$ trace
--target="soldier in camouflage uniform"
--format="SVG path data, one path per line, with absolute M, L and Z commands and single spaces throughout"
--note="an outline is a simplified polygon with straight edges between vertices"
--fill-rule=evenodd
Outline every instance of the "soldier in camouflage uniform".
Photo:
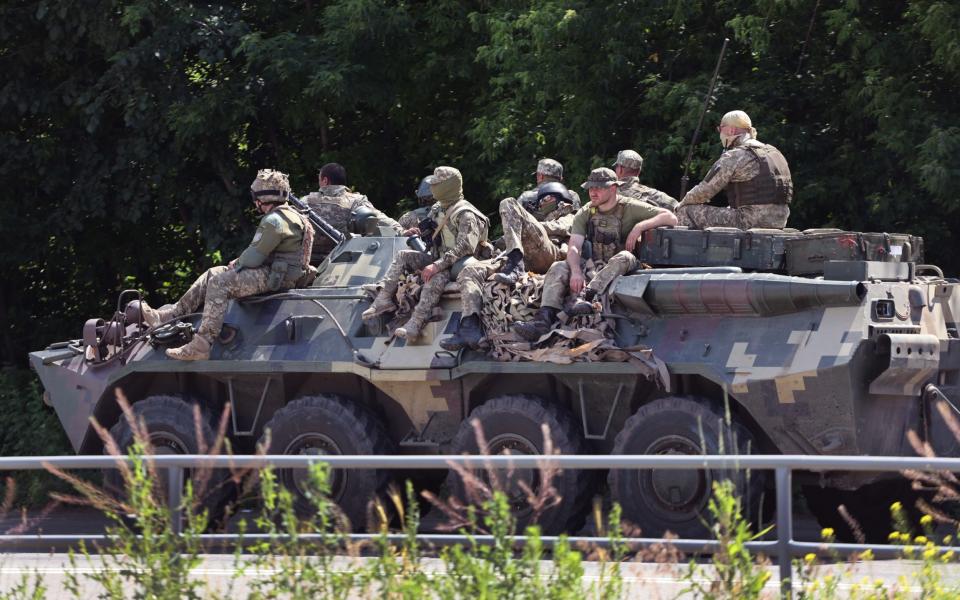
M 402 234 L 406 236 L 412 235 L 420 233 L 418 226 L 421 221 L 429 216 L 431 208 L 435 201 L 426 176 L 419 185 L 416 191 L 418 202 L 418 208 L 409 211 L 403 214 L 398 221 L 403 231 Z
M 742 111 L 730 111 L 722 119 L 718 131 L 725 151 L 708 173 L 704 180 L 688 192 L 676 210 L 681 225 L 697 229 L 713 226 L 735 227 L 746 230 L 752 228 L 782 228 L 786 226 L 793 189 L 792 179 L 786 159 L 774 146 L 759 142 L 748 115 Z M 725 190 L 730 207 L 716 207 L 705 204 L 721 190 Z
M 203 315 L 197 332 L 190 342 L 180 347 L 166 350 L 166 356 L 181 360 L 208 360 L 212 344 L 220 333 L 229 300 L 270 291 L 278 291 L 296 287 L 310 271 L 309 261 L 314 235 L 313 227 L 305 217 L 286 203 L 290 188 L 287 175 L 274 170 L 260 170 L 251 186 L 251 192 L 258 211 L 264 214 L 249 247 L 226 266 L 213 267 L 200 276 L 180 299 L 174 304 L 155 309 L 143 302 L 142 307 L 144 321 L 151 327 L 194 312 L 203 304 Z
M 404 250 L 398 253 L 385 276 L 382 288 L 372 304 L 361 316 L 365 319 L 396 310 L 395 297 L 400 279 L 405 272 L 420 271 L 423 282 L 418 303 L 406 324 L 395 331 L 396 336 L 410 340 L 418 338 L 447 284 L 459 274 L 464 265 L 471 261 L 488 237 L 489 220 L 463 197 L 462 174 L 454 167 L 440 166 L 427 179 L 436 202 L 431 215 L 438 224 L 433 239 L 433 253 L 423 253 L 413 250 Z M 480 332 L 480 326 L 478 314 L 464 314 L 459 327 L 463 330 Z M 479 336 L 471 332 L 471 338 L 479 342 Z
M 533 342 L 551 330 L 568 292 L 579 295 L 571 314 L 584 314 L 594 310 L 593 302 L 597 294 L 602 292 L 614 278 L 638 268 L 639 262 L 632 252 L 644 231 L 662 226 L 674 226 L 677 222 L 676 216 L 668 210 L 618 194 L 617 186 L 621 183 L 613 171 L 607 168 L 593 169 L 583 187 L 589 191 L 591 202 L 577 212 L 572 225 L 566 261 L 554 263 L 547 272 L 544 283 L 541 307 L 532 321 L 515 324 L 512 329 L 525 339 Z M 587 284 L 584 275 L 586 263 L 581 252 L 585 239 L 591 242 L 592 259 L 597 273 Z
M 674 211 L 678 203 L 674 198 L 659 190 L 640 184 L 639 177 L 644 159 L 636 151 L 627 149 L 619 152 L 613 168 L 617 176 L 624 183 L 619 186 L 619 194 L 637 199 L 669 210 Z
M 527 269 L 542 274 L 555 262 L 564 259 L 559 244 L 565 241 L 568 236 L 573 214 L 580 208 L 580 198 L 576 193 L 562 185 L 563 167 L 558 161 L 546 158 L 539 161 L 535 174 L 537 178 L 537 187 L 526 191 L 517 199 L 509 197 L 502 201 L 499 208 L 504 234 L 506 260 L 496 276 L 497 281 L 506 285 L 514 285 L 518 279 Z
M 347 177 L 344 167 L 336 163 L 328 163 L 322 167 L 319 173 L 319 191 L 308 194 L 303 200 L 326 221 L 347 237 L 350 233 L 351 213 L 363 208 L 373 212 L 376 216 L 378 226 L 391 229 L 399 236 L 403 230 L 399 223 L 375 208 L 365 195 L 353 192 L 346 187 Z M 311 262 L 317 264 L 333 249 L 333 242 L 325 236 L 315 236 Z

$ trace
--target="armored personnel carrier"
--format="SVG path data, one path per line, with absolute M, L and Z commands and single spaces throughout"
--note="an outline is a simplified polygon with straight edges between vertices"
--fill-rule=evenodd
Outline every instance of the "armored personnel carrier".
M 538 454 L 544 451 L 541 424 L 548 424 L 553 448 L 560 453 L 669 454 L 760 453 L 860 455 L 915 455 L 906 435 L 912 429 L 941 455 L 957 456 L 958 447 L 936 403 L 955 405 L 958 397 L 960 284 L 922 261 L 922 240 L 911 236 L 820 230 L 657 230 L 645 236 L 639 256 L 650 268 L 620 278 L 608 293 L 617 345 L 650 347 L 659 367 L 652 373 L 633 362 L 498 362 L 479 352 L 444 352 L 437 343 L 453 332 L 460 315 L 456 289 L 442 297 L 442 314 L 415 344 L 387 336 L 382 322 L 364 322 L 360 316 L 371 300 L 363 286 L 381 280 L 394 255 L 407 244 L 401 237 L 355 237 L 341 242 L 324 262 L 312 287 L 234 301 L 210 360 L 184 363 L 165 358 L 163 347 L 184 342 L 198 324 L 199 314 L 148 331 L 138 315 L 135 290 L 122 293 L 112 319 L 87 321 L 82 336 L 30 354 L 31 364 L 77 453 L 101 453 L 101 441 L 89 422 L 94 417 L 124 443 L 131 435 L 115 399 L 119 388 L 145 423 L 159 452 L 196 452 L 213 434 L 211 425 L 192 426 L 192 405 L 197 403 L 211 420 L 230 403 L 229 437 L 236 452 L 252 452 L 259 441 L 277 454 L 476 453 L 479 449 L 470 418 L 480 421 L 491 453 Z M 611 471 L 604 480 L 586 472 L 562 472 L 553 483 L 564 500 L 539 518 L 545 532 L 556 533 L 580 526 L 589 498 L 606 493 L 647 536 L 670 530 L 682 536 L 703 536 L 702 518 L 713 480 L 731 477 L 750 506 L 756 506 L 766 483 L 763 472 Z M 363 523 L 365 501 L 386 486 L 390 472 L 334 472 L 331 493 L 354 523 Z M 836 472 L 810 475 L 809 489 L 857 490 L 894 475 Z M 302 501 L 301 472 L 283 471 L 280 478 Z M 514 485 L 516 513 L 523 524 L 531 513 Z M 463 485 L 451 475 L 446 486 L 455 495 Z M 537 473 L 515 473 L 536 488 Z

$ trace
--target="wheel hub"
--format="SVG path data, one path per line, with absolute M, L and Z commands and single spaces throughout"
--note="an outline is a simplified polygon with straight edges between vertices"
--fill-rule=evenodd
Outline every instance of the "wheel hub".
M 688 513 L 699 510 L 709 496 L 709 474 L 703 470 L 687 470 L 656 469 L 638 471 L 640 489 L 650 490 L 656 508 L 666 513 Z M 680 436 L 668 436 L 659 439 L 647 450 L 646 454 L 671 455 L 694 455 L 701 454 L 699 446 L 688 439 Z
M 318 432 L 302 434 L 294 439 L 284 450 L 283 454 L 290 455 L 323 456 L 342 454 L 339 447 L 330 437 Z M 315 488 L 310 483 L 310 477 L 308 469 L 290 469 L 285 472 L 284 478 L 290 482 L 301 496 L 305 496 L 307 492 Z M 346 477 L 343 469 L 332 469 L 329 473 L 328 480 L 331 500 L 337 501 L 342 493 Z
M 514 512 L 519 514 L 530 510 L 525 488 L 535 493 L 539 490 L 540 483 L 538 470 L 524 468 L 498 472 L 503 489 Z M 541 453 L 534 443 L 522 436 L 510 433 L 506 433 L 493 437 L 488 444 L 489 453 L 495 455 L 534 455 Z M 490 476 L 485 474 L 485 479 L 489 482 Z

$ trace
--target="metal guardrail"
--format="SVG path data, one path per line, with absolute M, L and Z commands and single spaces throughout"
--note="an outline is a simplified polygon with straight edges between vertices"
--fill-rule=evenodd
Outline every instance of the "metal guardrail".
M 960 472 L 960 458 L 769 455 L 724 456 L 718 455 L 654 455 L 456 456 L 297 456 L 279 455 L 257 456 L 158 455 L 151 457 L 154 467 L 168 470 L 168 502 L 174 515 L 172 526 L 175 533 L 182 532 L 182 491 L 185 469 L 208 468 L 256 469 L 271 466 L 275 468 L 304 468 L 315 463 L 326 463 L 332 468 L 357 469 L 447 469 L 454 463 L 470 469 L 540 468 L 546 464 L 563 469 L 607 470 L 612 469 L 688 469 L 771 470 L 775 473 L 776 515 L 776 539 L 749 542 L 745 545 L 751 552 L 764 552 L 777 558 L 782 594 L 792 596 L 791 582 L 793 578 L 792 558 L 812 553 L 821 556 L 839 555 L 843 556 L 870 551 L 878 558 L 899 558 L 909 546 L 901 545 L 821 543 L 794 541 L 793 520 L 792 475 L 794 471 L 842 471 L 897 472 L 907 470 L 931 472 Z M 49 466 L 64 470 L 117 468 L 119 461 L 131 461 L 111 456 L 53 456 L 49 457 L 0 457 L 0 471 L 43 470 Z M 710 552 L 719 549 L 718 541 L 703 539 L 626 538 L 622 542 L 634 548 L 667 543 L 684 552 Z M 23 543 L 54 544 L 109 541 L 105 535 L 0 535 L 0 543 Z M 416 537 L 425 544 L 448 545 L 466 542 L 492 543 L 492 536 L 467 536 L 451 534 L 421 534 Z M 239 540 L 238 534 L 204 534 L 199 537 L 206 544 L 224 543 Z M 606 537 L 566 537 L 569 542 L 608 546 L 610 542 Z M 377 534 L 352 534 L 347 536 L 352 542 L 379 539 Z M 265 534 L 243 534 L 243 540 L 257 541 L 271 538 Z M 543 536 L 540 541 L 548 547 L 557 543 L 559 536 Z M 388 540 L 399 542 L 407 538 L 401 534 L 390 534 Z M 524 536 L 515 536 L 516 544 L 521 547 L 528 539 Z M 940 547 L 960 554 L 960 546 Z M 301 539 L 309 540 L 320 536 L 302 535 Z

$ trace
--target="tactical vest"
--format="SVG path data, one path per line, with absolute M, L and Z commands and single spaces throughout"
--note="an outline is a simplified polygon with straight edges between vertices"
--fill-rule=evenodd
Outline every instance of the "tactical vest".
M 282 205 L 275 210 L 276 214 L 285 220 L 293 232 L 299 232 L 299 238 L 294 245 L 291 240 L 285 240 L 280 245 L 286 248 L 272 252 L 265 262 L 270 268 L 271 273 L 268 279 L 268 287 L 273 291 L 295 287 L 300 280 L 309 272 L 311 251 L 314 238 L 314 232 L 312 224 L 291 205 Z
M 623 217 L 625 210 L 625 202 L 618 197 L 618 202 L 614 209 L 606 213 L 591 209 L 591 214 L 587 228 L 587 237 L 591 242 L 593 259 L 594 263 L 606 264 L 613 256 L 624 249 L 624 242 L 621 238 L 621 230 Z
M 438 214 L 438 230 L 434 235 L 434 242 L 440 241 L 438 251 L 440 255 L 455 248 L 457 233 L 455 228 L 458 216 L 466 210 L 479 217 L 483 225 L 483 229 L 480 242 L 486 241 L 489 228 L 489 219 L 468 201 L 463 198 L 445 210 L 441 208 Z
M 341 192 L 335 195 L 325 195 L 321 192 L 317 193 L 311 193 L 305 200 L 317 213 L 335 228 L 345 235 L 349 235 L 349 226 L 353 204 L 365 196 L 348 191 L 344 188 Z M 335 243 L 325 235 L 315 236 L 311 262 L 318 263 L 333 250 Z
M 729 182 L 725 189 L 730 205 L 735 208 L 752 205 L 765 204 L 788 205 L 792 199 L 793 189 L 791 174 L 786 159 L 778 149 L 771 145 L 765 144 L 754 145 L 749 143 L 742 146 L 758 164 L 759 172 L 756 177 L 744 182 Z

